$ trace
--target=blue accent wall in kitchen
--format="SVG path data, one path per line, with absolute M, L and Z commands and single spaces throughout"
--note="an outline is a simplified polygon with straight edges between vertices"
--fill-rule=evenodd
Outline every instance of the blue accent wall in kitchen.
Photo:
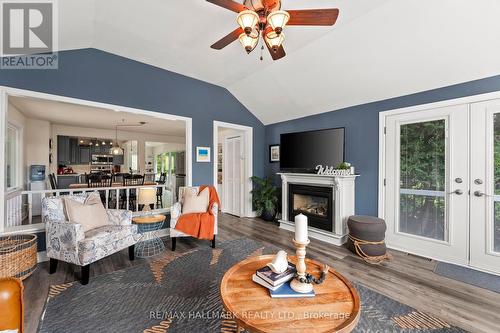
M 217 120 L 254 127 L 253 146 L 254 154 L 253 165 L 254 175 L 264 175 L 264 159 L 265 155 L 264 142 L 264 125 L 251 113 L 225 88 L 142 63 L 95 49 L 81 49 L 77 50 L 59 52 L 59 68 L 55 70 L 0 70 L 0 85 L 112 104 L 183 116 L 192 118 L 193 150 L 193 185 L 212 183 L 213 173 L 213 160 L 209 163 L 195 163 L 195 146 L 213 146 L 213 121 Z
M 356 181 L 356 214 L 378 215 L 378 196 L 379 112 L 405 107 L 491 92 L 500 90 L 500 76 L 486 78 L 395 98 L 346 108 L 339 110 L 301 118 L 273 124 L 266 126 L 266 146 L 272 144 L 280 144 L 280 133 L 285 133 L 339 127 L 345 127 L 345 159 L 354 165 L 357 173 L 361 174 Z M 269 163 L 266 157 L 266 174 L 274 179 L 275 183 L 280 184 L 280 179 L 276 174 L 279 170 L 279 163 Z

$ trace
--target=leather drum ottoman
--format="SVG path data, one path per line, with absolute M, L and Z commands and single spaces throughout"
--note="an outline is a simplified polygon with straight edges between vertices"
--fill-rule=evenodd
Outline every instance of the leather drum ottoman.
M 384 241 L 385 237 L 386 225 L 384 220 L 376 217 L 358 215 L 354 215 L 349 217 L 347 224 L 349 231 L 349 237 L 346 244 L 348 249 L 368 261 L 380 262 L 381 261 L 387 259 L 386 246 Z

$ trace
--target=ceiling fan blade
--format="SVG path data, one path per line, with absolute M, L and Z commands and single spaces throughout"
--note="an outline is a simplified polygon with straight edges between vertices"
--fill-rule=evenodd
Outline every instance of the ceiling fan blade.
M 225 47 L 230 44 L 236 40 L 237 40 L 240 35 L 240 34 L 244 33 L 243 29 L 239 28 L 237 28 L 221 39 L 212 45 L 211 44 L 211 48 L 219 50 Z
M 286 10 L 290 14 L 290 18 L 287 25 L 295 25 L 318 26 L 329 26 L 334 25 L 338 17 L 339 13 L 339 9 L 333 8 L 335 9 L 317 9 L 295 10 Z
M 227 9 L 235 12 L 238 13 L 242 11 L 247 9 L 244 5 L 231 0 L 206 0 L 209 2 Z
M 272 48 L 266 43 L 265 43 L 268 49 L 273 60 L 278 60 L 282 58 L 286 55 L 286 53 L 282 45 L 278 48 L 276 52 L 272 50 Z

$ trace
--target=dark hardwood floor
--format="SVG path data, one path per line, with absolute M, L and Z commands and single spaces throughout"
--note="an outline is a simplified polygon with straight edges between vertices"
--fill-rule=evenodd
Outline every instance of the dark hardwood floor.
M 313 239 L 308 248 L 308 256 L 330 265 L 347 277 L 411 307 L 433 314 L 449 323 L 473 332 L 500 332 L 500 294 L 469 285 L 434 274 L 433 269 L 436 262 L 395 251 L 390 251 L 394 258 L 393 261 L 383 266 L 373 266 L 367 264 L 342 247 L 338 247 Z M 48 274 L 48 262 L 40 263 L 36 272 L 25 281 L 25 332 L 36 332 L 36 331 L 50 285 L 75 281 L 74 269 L 79 277 L 79 270 L 74 266 L 60 262 L 57 271 L 53 276 Z M 224 214 L 220 217 L 218 242 L 242 237 L 246 237 L 283 248 L 291 254 L 294 250 L 291 240 L 293 233 L 279 229 L 277 225 L 257 219 L 239 218 Z M 91 266 L 90 281 L 88 288 L 92 288 L 92 276 L 99 275 L 126 268 L 132 265 L 139 265 L 150 259 L 137 259 L 131 263 L 128 259 L 128 252 L 125 250 L 99 261 Z M 209 241 L 202 241 L 191 238 L 183 238 L 177 242 L 177 251 L 184 251 L 201 246 L 210 246 Z M 168 249 L 164 255 L 170 255 L 170 238 L 166 238 Z

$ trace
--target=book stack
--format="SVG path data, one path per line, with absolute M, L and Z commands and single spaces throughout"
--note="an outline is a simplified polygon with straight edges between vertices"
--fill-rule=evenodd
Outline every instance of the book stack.
M 310 293 L 298 293 L 290 288 L 290 281 L 294 278 L 296 271 L 295 265 L 289 262 L 288 267 L 283 273 L 274 273 L 270 267 L 266 266 L 262 268 L 257 270 L 255 274 L 252 275 L 252 280 L 258 284 L 270 290 L 270 296 L 274 298 L 299 297 L 310 297 L 314 296 L 314 292 Z

